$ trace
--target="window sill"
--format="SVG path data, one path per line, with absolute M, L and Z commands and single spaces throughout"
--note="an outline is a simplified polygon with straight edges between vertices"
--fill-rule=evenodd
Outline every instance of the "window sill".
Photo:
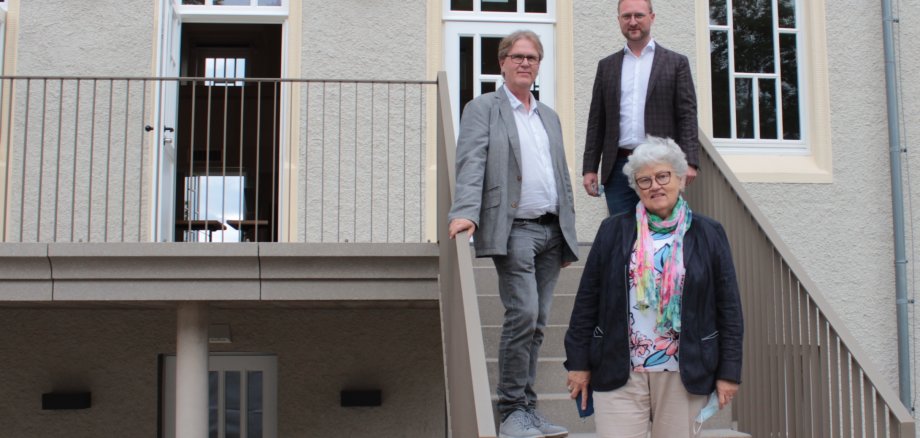
M 753 155 L 727 154 L 723 153 L 720 155 L 739 180 L 743 182 L 766 183 L 833 183 L 833 174 L 829 166 L 825 166 L 813 155 L 792 156 L 788 155 Z

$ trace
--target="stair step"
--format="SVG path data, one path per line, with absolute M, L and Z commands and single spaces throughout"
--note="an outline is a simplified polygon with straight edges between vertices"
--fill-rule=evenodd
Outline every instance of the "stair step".
M 540 357 L 565 357 L 565 351 L 563 342 L 565 334 L 568 327 L 567 325 L 547 325 L 544 329 L 544 340 L 540 352 Z M 502 327 L 498 325 L 483 325 L 482 328 L 485 353 L 487 358 L 497 358 L 498 351 L 500 340 Z
M 700 434 L 700 438 L 751 438 L 749 434 L 730 429 L 714 429 L 706 430 L 704 429 Z M 567 438 L 596 438 L 596 433 L 570 433 Z
M 500 298 L 498 295 L 486 295 L 480 294 L 478 297 L 481 323 L 484 325 L 501 325 L 504 320 L 504 314 L 505 310 Z M 553 302 L 550 313 L 548 323 L 555 325 L 568 325 L 575 298 L 575 294 L 564 294 L 556 293 L 553 298 Z
M 579 260 L 571 264 L 571 266 L 583 266 L 590 251 L 591 246 L 591 242 L 581 242 L 579 245 Z M 491 257 L 478 258 L 474 255 L 472 258 L 472 263 L 474 268 L 479 267 L 494 267 Z M 475 254 L 475 251 L 471 244 L 471 254 Z
M 566 382 L 567 372 L 563 366 L 564 358 L 546 358 L 542 357 L 538 360 L 537 371 L 537 379 L 534 386 L 538 394 L 545 392 L 555 392 L 564 391 Z M 493 392 L 497 385 L 498 377 L 498 368 L 497 359 L 487 359 L 486 363 L 490 386 Z
M 477 291 L 477 295 L 498 295 L 498 278 L 497 271 L 491 266 L 474 268 L 474 273 Z M 576 294 L 584 267 L 578 266 L 571 266 L 561 270 L 560 275 L 554 290 L 554 294 Z
M 705 429 L 701 431 L 700 436 L 702 438 L 749 438 L 752 436 L 746 433 L 731 429 Z

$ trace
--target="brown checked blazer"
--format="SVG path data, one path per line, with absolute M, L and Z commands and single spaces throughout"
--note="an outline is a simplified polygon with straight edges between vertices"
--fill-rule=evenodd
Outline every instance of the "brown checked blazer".
M 698 167 L 699 142 L 698 137 L 697 104 L 688 58 L 665 48 L 656 42 L 654 57 L 649 79 L 644 116 L 646 135 L 673 138 L 686 154 L 687 161 L 691 166 Z M 621 86 L 621 74 L 624 55 L 623 49 L 599 61 L 593 91 L 588 120 L 582 174 L 601 170 L 599 180 L 604 185 L 611 174 L 616 159 L 619 141 Z

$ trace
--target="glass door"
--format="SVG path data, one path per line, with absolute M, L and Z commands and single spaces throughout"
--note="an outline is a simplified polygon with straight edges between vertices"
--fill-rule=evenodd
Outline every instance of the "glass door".
M 273 355 L 244 355 L 212 354 L 209 358 L 209 407 L 209 429 L 208 438 L 277 438 L 277 357 Z M 166 357 L 164 363 L 163 394 L 164 406 L 163 410 L 164 438 L 175 438 L 175 411 L 176 357 L 171 355 Z

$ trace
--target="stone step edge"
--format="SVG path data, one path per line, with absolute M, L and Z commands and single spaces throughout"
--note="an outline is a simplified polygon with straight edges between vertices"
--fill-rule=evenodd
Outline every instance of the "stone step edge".
M 573 297 L 577 296 L 577 293 L 561 292 L 555 292 L 553 297 Z M 499 297 L 499 294 L 495 293 L 477 293 L 477 297 L 488 297 L 490 298 L 495 297 Z
M 555 362 L 562 363 L 567 359 L 564 357 L 538 357 L 538 362 Z M 486 360 L 487 363 L 495 363 L 499 360 L 495 357 L 487 357 Z
M 560 393 L 556 392 L 550 393 L 546 392 L 544 393 L 539 393 L 539 401 L 555 401 L 560 400 L 571 401 L 573 404 L 573 410 L 575 409 L 574 404 L 574 400 L 570 398 L 569 393 L 565 392 Z M 492 394 L 491 398 L 493 402 L 498 400 L 497 394 Z

